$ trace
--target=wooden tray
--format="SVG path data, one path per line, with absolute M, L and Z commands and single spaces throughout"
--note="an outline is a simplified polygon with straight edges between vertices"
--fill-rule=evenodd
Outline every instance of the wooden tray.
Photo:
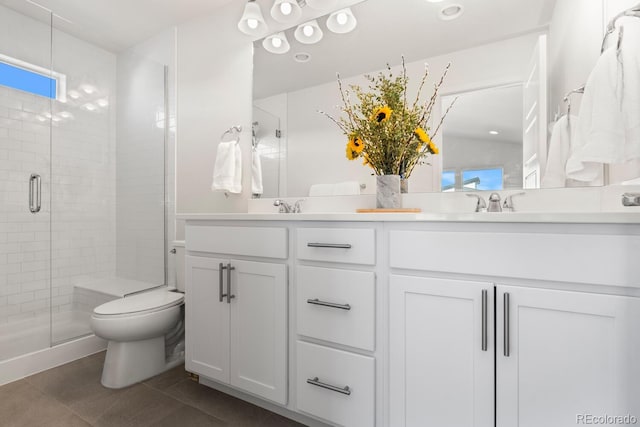
M 371 209 L 357 209 L 356 212 L 359 213 L 419 213 L 423 211 L 419 208 L 402 208 L 390 209 L 376 208 Z

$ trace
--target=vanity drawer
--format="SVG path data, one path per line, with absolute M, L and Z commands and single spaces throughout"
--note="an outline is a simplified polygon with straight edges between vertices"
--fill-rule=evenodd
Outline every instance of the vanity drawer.
M 374 350 L 375 322 L 375 275 L 371 272 L 366 272 L 303 266 L 298 266 L 296 271 L 297 297 L 297 333 L 303 335 L 336 343 L 372 351 Z
M 339 425 L 353 427 L 363 426 L 370 427 L 375 424 L 375 407 L 374 396 L 375 390 L 374 371 L 375 363 L 373 358 L 303 342 L 297 341 L 297 409 Z
M 195 225 L 187 225 L 185 231 L 186 250 L 190 251 L 249 256 L 284 259 L 288 257 L 287 244 L 287 229 L 275 227 L 247 227 L 225 226 Z
M 375 229 L 345 229 L 323 228 L 300 228 L 297 232 L 297 259 L 305 260 L 371 265 L 375 265 Z

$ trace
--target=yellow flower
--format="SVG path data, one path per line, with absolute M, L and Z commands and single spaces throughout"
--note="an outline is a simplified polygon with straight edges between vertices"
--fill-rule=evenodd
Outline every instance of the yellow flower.
M 425 130 L 420 127 L 419 127 L 415 129 L 414 133 L 417 137 L 420 142 L 420 143 L 424 143 L 428 144 L 432 142 L 429 136 Z
M 374 121 L 381 123 L 387 120 L 388 120 L 392 113 L 392 111 L 388 106 L 384 106 L 376 109 L 369 120 Z
M 428 151 L 433 154 L 439 154 L 439 150 L 437 146 L 431 141 L 429 141 L 428 146 Z
M 364 166 L 368 166 L 372 168 L 374 168 L 373 167 L 370 162 L 369 158 L 367 154 L 365 154 L 364 157 L 363 164 Z
M 353 151 L 359 154 L 363 151 L 365 145 L 361 138 L 358 137 L 354 135 L 352 135 L 349 139 L 348 145 Z
M 353 160 L 358 157 L 359 157 L 359 153 L 353 150 L 350 143 L 348 143 L 346 147 L 346 156 L 348 160 Z

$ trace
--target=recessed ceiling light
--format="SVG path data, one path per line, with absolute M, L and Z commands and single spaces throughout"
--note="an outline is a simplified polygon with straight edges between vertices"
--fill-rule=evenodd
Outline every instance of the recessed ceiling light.
M 311 56 L 309 53 L 303 52 L 299 52 L 294 55 L 294 60 L 297 62 L 302 63 L 309 62 L 311 58 Z
M 488 132 L 490 133 L 488 134 L 494 135 L 498 135 L 499 133 L 498 131 L 492 130 Z
M 453 4 L 444 7 L 440 10 L 439 17 L 442 20 L 451 20 L 455 19 L 459 17 L 463 14 L 464 10 L 463 6 L 458 4 Z

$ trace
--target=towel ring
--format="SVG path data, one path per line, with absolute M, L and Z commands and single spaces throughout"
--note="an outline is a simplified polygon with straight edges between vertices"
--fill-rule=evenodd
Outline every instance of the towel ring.
M 237 134 L 239 135 L 242 131 L 242 127 L 241 125 L 237 125 L 230 128 L 223 133 L 221 137 L 221 140 L 223 140 L 225 136 L 230 135 Z

